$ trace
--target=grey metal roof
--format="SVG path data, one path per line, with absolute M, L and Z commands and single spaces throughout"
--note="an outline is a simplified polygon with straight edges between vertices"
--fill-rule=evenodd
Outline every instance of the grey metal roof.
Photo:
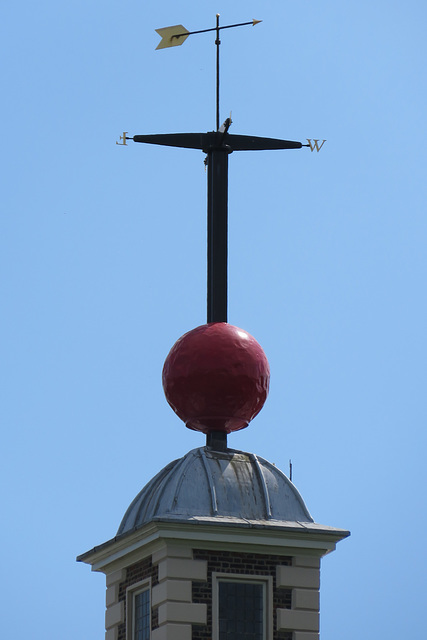
M 313 522 L 301 496 L 289 479 L 275 466 L 259 456 L 235 450 L 215 451 L 207 447 L 193 449 L 183 457 L 170 463 L 147 484 L 131 503 L 119 527 L 117 535 L 123 534 L 154 520 L 169 521 L 182 521 L 203 518 L 218 520 L 223 518 L 254 521 L 289 522 Z

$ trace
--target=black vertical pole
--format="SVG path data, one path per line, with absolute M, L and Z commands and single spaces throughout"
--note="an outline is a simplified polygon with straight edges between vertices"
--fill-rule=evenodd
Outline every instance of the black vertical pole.
M 215 42 L 216 46 L 216 130 L 218 131 L 220 126 L 219 121 L 220 123 L 219 94 L 219 83 L 220 85 L 219 77 L 220 79 L 219 70 L 219 47 L 221 43 L 219 35 L 219 20 L 220 14 L 216 14 L 216 38 Z
M 207 322 L 227 322 L 227 273 L 228 251 L 228 155 L 231 151 L 230 147 L 224 145 L 208 150 L 208 267 Z M 206 446 L 218 451 L 227 451 L 227 432 L 208 432 L 206 439 Z
M 228 244 L 227 240 L 228 228 L 228 155 L 231 150 L 226 145 L 208 150 L 208 227 L 207 231 L 208 245 L 207 322 L 227 322 L 227 262 Z
M 226 146 L 222 146 L 222 139 L 219 145 L 208 150 L 208 219 L 207 237 L 208 239 L 207 272 L 207 322 L 227 322 L 227 274 L 228 244 L 227 240 L 228 230 L 228 154 L 231 150 Z M 219 22 L 220 14 L 216 14 L 216 130 L 219 131 L 220 124 L 219 89 L 220 89 L 219 58 L 220 35 Z

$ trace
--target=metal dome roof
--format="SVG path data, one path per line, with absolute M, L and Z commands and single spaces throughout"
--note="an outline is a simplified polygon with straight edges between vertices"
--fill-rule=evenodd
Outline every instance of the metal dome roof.
M 201 518 L 210 521 L 233 520 L 258 522 L 313 522 L 301 496 L 289 479 L 275 466 L 259 456 L 235 450 L 215 451 L 206 446 L 191 451 L 181 458 L 170 463 L 147 484 L 131 503 L 120 525 L 117 535 L 127 533 L 152 521 L 190 521 Z

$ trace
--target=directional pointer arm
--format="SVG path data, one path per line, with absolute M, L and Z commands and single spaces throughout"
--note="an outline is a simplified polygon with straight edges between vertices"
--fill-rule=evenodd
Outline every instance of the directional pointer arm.
M 214 137 L 214 133 L 209 134 L 197 133 L 178 133 L 174 134 L 164 134 L 142 135 L 137 135 L 133 136 L 133 140 L 136 142 L 183 148 L 199 149 L 202 150 L 206 144 L 205 140 L 210 139 L 209 136 Z
M 132 138 L 136 142 L 184 148 L 199 149 L 206 152 L 210 149 L 228 148 L 231 151 L 269 150 L 292 149 L 298 149 L 305 145 L 300 142 L 269 138 L 214 132 L 206 133 L 186 133 L 168 134 L 136 135 Z
M 225 144 L 230 146 L 234 151 L 267 150 L 292 149 L 298 149 L 302 147 L 302 143 L 298 142 L 278 139 L 241 135 L 231 134 L 227 134 L 224 140 Z

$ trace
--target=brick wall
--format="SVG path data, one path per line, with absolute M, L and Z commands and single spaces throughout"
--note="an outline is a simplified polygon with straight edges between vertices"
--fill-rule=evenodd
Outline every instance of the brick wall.
M 273 615 L 274 623 L 273 636 L 274 640 L 292 640 L 292 633 L 276 631 L 276 609 L 291 609 L 292 590 L 288 588 L 276 588 L 276 571 L 278 565 L 287 566 L 292 566 L 292 558 L 288 556 L 269 555 L 249 553 L 240 553 L 224 551 L 210 551 L 194 549 L 192 557 L 196 560 L 206 560 L 208 566 L 206 583 L 193 581 L 192 592 L 192 602 L 197 603 L 203 603 L 207 605 L 207 625 L 199 626 L 193 625 L 192 640 L 211 640 L 212 636 L 212 572 L 218 572 L 222 573 L 270 576 L 273 578 Z
M 126 570 L 126 577 L 124 581 L 119 584 L 119 602 L 124 601 L 125 619 L 123 623 L 118 626 L 118 640 L 126 640 L 126 592 L 127 588 L 145 579 L 151 578 L 151 584 L 153 588 L 158 582 L 158 567 L 153 565 L 150 557 L 129 566 Z M 156 607 L 152 612 L 151 626 L 154 630 L 158 625 L 158 613 Z

